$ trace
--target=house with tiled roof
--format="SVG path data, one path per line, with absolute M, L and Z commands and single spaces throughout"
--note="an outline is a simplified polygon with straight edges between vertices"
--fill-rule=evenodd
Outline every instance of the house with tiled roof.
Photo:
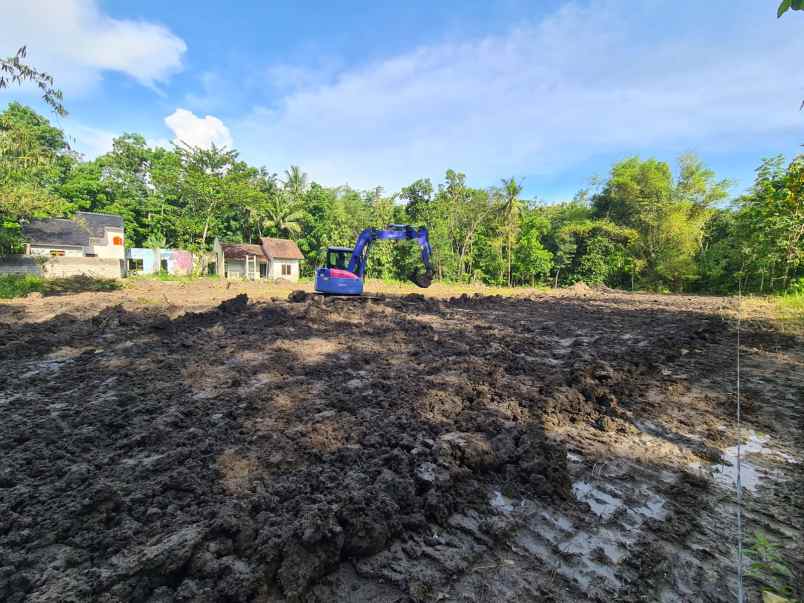
M 226 278 L 257 280 L 275 280 L 282 279 L 294 282 L 298 280 L 300 272 L 300 263 L 304 258 L 296 243 L 287 239 L 263 237 L 259 244 L 241 243 L 229 243 L 221 242 L 216 238 L 213 245 L 213 254 L 215 258 L 214 271 L 219 275 Z
M 117 215 L 88 212 L 77 212 L 72 219 L 55 218 L 35 219 L 23 224 L 22 233 L 26 240 L 26 255 L 41 256 L 95 257 L 121 260 L 125 259 L 125 238 L 123 220 Z

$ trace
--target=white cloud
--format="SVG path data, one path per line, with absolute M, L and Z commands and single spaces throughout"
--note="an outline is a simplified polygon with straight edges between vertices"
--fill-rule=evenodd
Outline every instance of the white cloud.
M 748 149 L 759 140 L 781 140 L 803 124 L 798 106 L 803 95 L 799 64 L 804 48 L 799 17 L 777 20 L 773 10 L 751 0 L 734 3 L 727 11 L 695 2 L 666 1 L 645 2 L 593 2 L 588 8 L 570 3 L 540 22 L 520 24 L 504 34 L 421 47 L 377 63 L 341 71 L 336 78 L 319 83 L 305 71 L 281 70 L 283 83 L 299 84 L 271 107 L 260 107 L 231 126 L 246 157 L 277 170 L 296 162 L 323 184 L 349 183 L 360 188 L 381 184 L 393 190 L 419 177 L 441 178 L 448 167 L 467 172 L 473 182 L 492 183 L 502 176 L 555 173 L 601 154 L 633 152 L 644 149 Z
M 193 147 L 209 148 L 213 143 L 217 146 L 232 147 L 233 141 L 229 130 L 219 118 L 209 115 L 202 118 L 185 109 L 178 108 L 174 113 L 166 117 L 164 121 L 174 134 L 176 143 L 183 142 Z
M 96 0 L 26 0 L 5 7 L 0 22 L 0 39 L 3 43 L 2 53 L 10 54 L 23 45 L 27 45 L 31 62 L 54 76 L 57 85 L 67 93 L 76 94 L 84 92 L 99 80 L 104 71 L 120 72 L 147 86 L 154 86 L 181 69 L 186 46 L 183 40 L 163 26 L 145 21 L 115 19 L 103 13 Z

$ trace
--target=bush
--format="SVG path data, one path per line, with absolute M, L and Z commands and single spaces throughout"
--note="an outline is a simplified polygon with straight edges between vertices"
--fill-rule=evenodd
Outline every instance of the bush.
M 44 278 L 34 275 L 2 275 L 0 278 L 0 299 L 10 299 L 25 296 L 32 292 L 41 292 L 44 288 Z
M 804 296 L 804 277 L 802 277 L 792 282 L 789 288 L 789 294 L 795 295 Z
M 46 280 L 39 276 L 33 275 L 2 275 L 0 279 L 0 299 L 9 299 L 23 297 L 33 292 L 40 292 L 46 295 L 57 295 L 90 291 L 100 292 L 120 289 L 120 282 L 114 279 L 99 279 L 86 276 L 77 276 Z

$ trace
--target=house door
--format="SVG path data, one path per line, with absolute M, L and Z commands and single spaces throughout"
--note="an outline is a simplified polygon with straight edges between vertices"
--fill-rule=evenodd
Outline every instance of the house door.
M 257 262 L 257 256 L 252 256 L 246 255 L 245 260 L 245 278 L 249 280 L 256 280 L 258 275 Z
M 260 279 L 266 279 L 267 277 L 267 270 L 268 264 L 266 263 L 260 263 L 259 268 L 259 275 Z

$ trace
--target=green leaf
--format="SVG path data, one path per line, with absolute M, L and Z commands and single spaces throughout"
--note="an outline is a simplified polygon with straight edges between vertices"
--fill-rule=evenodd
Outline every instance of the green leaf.
M 795 10 L 800 10 L 804 9 L 804 0 L 792 0 L 791 5 L 791 7 Z
M 781 17 L 790 7 L 792 2 L 792 0 L 782 0 L 782 1 L 779 6 L 777 12 L 777 18 Z

